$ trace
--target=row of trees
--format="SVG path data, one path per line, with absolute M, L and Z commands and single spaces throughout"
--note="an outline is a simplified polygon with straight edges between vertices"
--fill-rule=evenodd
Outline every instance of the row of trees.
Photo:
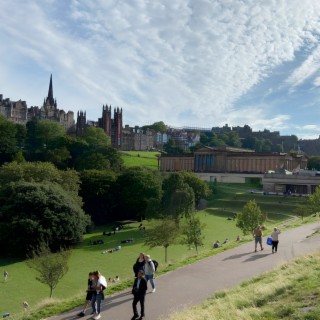
M 103 224 L 114 220 L 168 217 L 172 217 L 178 221 L 181 216 L 186 215 L 193 210 L 198 202 L 210 194 L 210 190 L 207 184 L 197 178 L 194 174 L 185 172 L 176 173 L 164 179 L 159 173 L 145 168 L 137 167 L 128 168 L 116 173 L 111 170 L 86 170 L 78 172 L 72 169 L 64 170 L 57 169 L 52 163 L 40 162 L 11 162 L 3 165 L 0 169 L 0 246 L 2 254 L 25 255 L 45 242 L 52 250 L 57 250 L 62 247 L 67 247 L 80 240 L 84 232 L 88 230 L 92 221 L 96 224 Z
M 66 134 L 64 129 L 59 123 L 46 120 L 39 120 L 35 119 L 28 122 L 26 126 L 12 123 L 6 120 L 0 114 L 0 165 L 6 162 L 16 161 L 21 162 L 25 160 L 33 162 L 35 161 L 50 162 L 60 169 L 65 169 L 70 168 L 79 171 L 90 169 L 97 169 L 101 170 L 110 169 L 118 172 L 122 166 L 122 160 L 120 154 L 111 145 L 110 137 L 104 133 L 103 129 L 94 127 L 90 127 L 79 137 L 70 136 Z

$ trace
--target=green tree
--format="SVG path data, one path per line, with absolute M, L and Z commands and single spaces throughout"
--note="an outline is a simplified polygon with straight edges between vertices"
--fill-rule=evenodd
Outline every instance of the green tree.
M 207 198 L 211 195 L 211 191 L 209 187 L 208 183 L 200 179 L 197 175 L 192 172 L 182 171 L 183 172 L 179 172 L 179 174 L 182 178 L 184 182 L 185 183 L 191 187 L 194 193 L 195 205 L 198 205 L 201 199 L 203 199 Z
M 75 200 L 81 205 L 83 200 L 78 196 L 80 181 L 77 172 L 73 170 L 65 170 L 67 171 L 58 170 L 53 164 L 46 162 L 23 162 L 19 163 L 15 162 L 11 162 L 3 165 L 0 169 L 0 188 L 12 182 L 24 181 L 29 182 L 39 182 L 37 183 L 46 182 L 51 183 L 58 184 L 67 192 L 72 195 Z
M 159 205 L 162 193 L 161 184 L 161 179 L 158 173 L 147 168 L 139 167 L 131 167 L 125 169 L 119 176 L 117 181 L 118 189 L 118 193 L 120 197 L 121 210 L 130 214 L 130 217 L 143 218 L 147 215 L 147 209 L 150 209 L 150 203 L 152 203 L 155 210 Z
M 240 213 L 237 214 L 237 219 L 236 226 L 240 228 L 243 232 L 244 235 L 249 234 L 251 234 L 256 227 L 264 222 L 266 218 L 266 216 L 262 213 L 260 208 L 255 201 L 256 200 L 249 200 L 243 208 Z
M 255 149 L 256 143 L 257 143 L 257 139 L 256 138 L 252 136 L 249 136 L 245 138 L 242 143 L 242 147 L 244 148 L 251 149 Z
M 310 214 L 315 214 L 319 212 L 320 212 L 320 188 L 319 186 L 315 189 L 314 193 L 308 195 L 306 211 Z
M 194 246 L 196 250 L 196 251 L 198 255 L 198 247 L 203 245 L 204 236 L 202 235 L 202 231 L 205 227 L 205 224 L 201 223 L 201 222 L 198 216 L 193 215 L 188 219 L 187 219 L 186 223 L 183 229 L 182 233 L 184 237 L 183 239 L 183 243 L 187 244 L 189 247 Z
M 176 242 L 180 233 L 180 230 L 176 223 L 171 219 L 160 219 L 162 220 L 153 221 L 151 225 L 147 230 L 147 236 L 145 240 L 145 244 L 151 248 L 155 247 L 160 246 L 164 247 L 165 251 L 165 262 L 167 262 L 168 252 L 168 247 Z
M 107 147 L 111 146 L 111 140 L 110 136 L 107 135 L 102 128 L 94 127 L 88 127 L 81 136 L 81 140 L 85 141 L 89 146 L 95 149 L 107 148 Z
M 59 185 L 52 183 L 42 183 L 18 181 L 13 183 L 8 184 L 0 189 L 0 248 L 2 253 L 24 256 L 40 246 L 40 244 L 45 243 L 53 250 L 68 246 L 81 240 L 86 228 L 90 223 L 90 217 L 85 214 L 76 200 Z
M 167 131 L 167 127 L 163 121 L 158 121 L 160 122 L 156 122 L 151 125 L 143 126 L 142 128 L 143 130 L 148 129 L 152 129 L 158 132 L 159 132 L 163 133 Z
M 228 146 L 233 147 L 241 148 L 241 142 L 238 133 L 234 131 L 231 131 L 224 134 L 225 139 L 224 140 Z
M 27 265 L 31 268 L 37 271 L 38 275 L 35 279 L 42 283 L 49 286 L 50 290 L 50 297 L 52 299 L 53 291 L 57 286 L 59 282 L 68 271 L 68 263 L 71 255 L 71 251 L 62 250 L 56 253 L 52 253 L 48 247 L 44 245 L 42 245 L 39 250 L 33 252 L 31 259 L 27 261 Z
M 2 115 L 0 115 L 0 165 L 6 162 L 7 162 L 11 161 L 13 157 L 17 150 L 17 141 L 16 139 L 17 129 L 15 124 L 4 119 Z
M 27 160 L 32 161 L 39 161 L 52 162 L 57 166 L 61 168 L 66 168 L 68 164 L 70 157 L 70 153 L 67 147 L 67 140 L 65 131 L 62 125 L 59 123 L 47 120 L 40 120 L 34 119 L 27 123 L 26 148 L 26 156 Z
M 117 175 L 113 171 L 109 170 L 85 170 L 80 173 L 81 184 L 80 195 L 83 199 L 85 212 L 89 214 L 94 222 L 97 224 L 101 224 L 115 220 L 120 218 L 114 215 L 113 215 L 117 202 L 115 187 L 117 179 Z
M 175 219 L 176 223 L 179 223 L 179 219 L 183 216 L 188 217 L 194 211 L 195 207 L 195 197 L 194 193 L 192 189 L 184 180 L 182 174 L 178 173 L 172 173 L 168 178 L 164 179 L 162 186 L 163 191 L 163 195 L 161 203 L 161 209 L 160 214 L 164 216 L 169 216 L 174 219 Z
M 123 165 L 123 161 L 120 154 L 116 149 L 111 146 L 110 137 L 100 128 L 93 127 L 89 127 L 79 138 L 75 139 L 69 139 L 69 149 L 71 154 L 71 158 L 70 165 L 78 171 L 95 169 L 100 170 L 106 170 L 111 169 L 115 171 L 119 171 Z
M 170 138 L 168 142 L 164 144 L 163 148 L 165 152 L 167 152 L 169 154 L 180 154 L 184 152 L 184 151 L 180 146 L 176 145 L 175 141 L 171 139 Z
M 307 166 L 309 170 L 318 170 L 319 172 L 320 168 L 320 157 L 318 156 L 312 156 L 314 157 L 310 157 L 308 160 Z
M 226 136 L 222 135 L 224 134 L 216 135 L 218 134 L 213 134 L 211 140 L 210 138 L 209 146 L 215 147 L 219 147 L 226 146 L 226 141 L 225 143 Z

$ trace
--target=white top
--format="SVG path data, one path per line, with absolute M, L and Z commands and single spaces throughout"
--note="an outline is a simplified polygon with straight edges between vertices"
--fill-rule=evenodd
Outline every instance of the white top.
M 105 277 L 101 275 L 98 280 L 97 285 L 98 288 L 101 284 L 102 285 L 106 288 L 107 288 L 107 282 Z M 101 290 L 97 290 L 97 293 L 101 292 L 99 291 Z
M 271 237 L 273 241 L 278 241 L 278 235 L 281 233 L 280 230 L 275 230 L 277 231 L 273 231 L 271 235 Z

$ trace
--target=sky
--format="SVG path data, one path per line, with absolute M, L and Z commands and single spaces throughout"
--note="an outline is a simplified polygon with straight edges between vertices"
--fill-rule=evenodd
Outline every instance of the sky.
M 248 125 L 255 131 L 261 130 L 280 131 L 281 135 L 296 135 L 300 139 L 317 139 L 320 134 L 320 1 L 315 0 L 91 0 L 12 0 L 1 2 L 0 19 L 0 93 L 14 101 L 25 100 L 29 106 L 41 106 L 48 92 L 49 78 L 53 74 L 53 92 L 60 109 L 87 112 L 87 119 L 96 120 L 101 116 L 103 105 L 123 108 L 123 124 L 143 126 L 159 121 L 174 127 L 191 127 L 210 128 L 227 124 L 231 127 Z

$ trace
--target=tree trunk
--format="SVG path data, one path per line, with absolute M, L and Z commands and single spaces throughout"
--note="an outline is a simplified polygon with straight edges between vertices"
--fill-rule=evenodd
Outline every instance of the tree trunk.
M 50 298 L 52 298 L 53 292 L 53 288 L 51 286 L 50 288 Z
M 169 247 L 165 246 L 165 263 L 167 263 L 167 248 Z

